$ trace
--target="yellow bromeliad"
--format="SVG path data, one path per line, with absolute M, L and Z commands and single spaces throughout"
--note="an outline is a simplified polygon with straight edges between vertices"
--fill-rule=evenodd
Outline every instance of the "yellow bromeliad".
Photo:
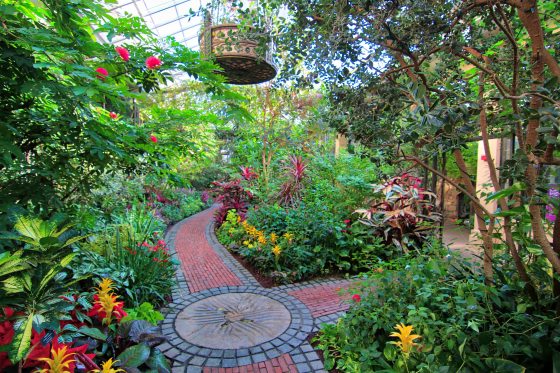
M 280 246 L 279 245 L 275 245 L 272 250 L 272 253 L 277 257 L 281 254 L 281 250 L 282 251 Z
M 38 371 L 40 373 L 70 373 L 70 364 L 74 362 L 74 360 L 70 358 L 75 354 L 71 353 L 67 353 L 67 346 L 63 346 L 57 349 L 51 349 L 52 358 L 43 358 L 37 359 L 45 362 L 49 367 Z
M 294 237 L 295 236 L 291 233 L 288 232 L 284 233 L 284 235 L 283 235 L 285 239 L 286 239 L 291 243 Z
M 260 231 L 257 239 L 260 244 L 265 245 L 266 245 L 267 241 L 265 236 L 264 233 L 261 232 Z
M 96 373 L 114 373 L 125 372 L 125 370 L 116 368 L 118 369 L 113 368 L 113 365 L 118 362 L 118 360 L 114 361 L 111 358 L 105 362 L 101 364 L 101 369 L 96 369 L 91 372 Z
M 117 300 L 118 296 L 110 293 L 103 294 L 99 293 L 99 298 L 96 302 L 105 313 L 107 315 L 103 318 L 102 322 L 107 325 L 111 324 L 113 314 L 116 307 L 119 303 Z
M 405 325 L 402 323 L 395 325 L 395 328 L 399 332 L 394 332 L 389 335 L 392 337 L 396 337 L 400 339 L 398 341 L 389 342 L 399 347 L 404 354 L 407 355 L 412 351 L 412 347 L 417 345 L 414 340 L 422 337 L 419 335 L 411 334 L 413 329 L 413 325 Z
M 276 233 L 272 232 L 274 233 L 271 233 L 270 238 L 271 243 L 274 244 L 276 243 L 278 237 Z
M 107 278 L 103 278 L 103 280 L 99 283 L 99 287 L 95 288 L 100 296 L 103 294 L 107 294 L 113 291 L 114 289 L 113 282 L 111 279 Z

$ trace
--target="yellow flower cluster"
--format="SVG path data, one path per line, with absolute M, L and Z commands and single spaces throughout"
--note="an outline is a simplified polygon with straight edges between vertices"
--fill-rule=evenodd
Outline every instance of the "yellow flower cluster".
M 263 248 L 266 245 L 270 244 L 269 248 L 278 261 L 278 257 L 282 254 L 282 243 L 280 240 L 281 236 L 276 233 L 272 232 L 268 238 L 264 232 L 259 230 L 245 220 L 240 222 L 240 224 L 244 230 L 248 237 L 243 241 L 243 245 L 250 249 L 257 247 Z M 286 243 L 291 244 L 294 238 L 294 234 L 287 232 L 282 235 Z

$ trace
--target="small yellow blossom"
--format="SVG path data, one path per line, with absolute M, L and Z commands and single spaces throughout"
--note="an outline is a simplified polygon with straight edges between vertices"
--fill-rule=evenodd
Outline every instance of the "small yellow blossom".
M 250 245 L 250 241 L 246 240 L 244 242 L 243 240 L 243 245 L 246 246 Z
M 294 236 L 292 233 L 287 232 L 283 235 L 290 243 L 293 240 Z
M 389 335 L 392 337 L 396 337 L 400 340 L 396 342 L 394 341 L 389 343 L 393 344 L 399 347 L 405 355 L 410 354 L 413 346 L 417 346 L 417 343 L 414 342 L 415 339 L 421 338 L 420 335 L 411 334 L 413 329 L 413 325 L 405 325 L 403 323 L 395 325 L 395 329 L 399 332 L 394 332 Z
M 278 237 L 276 233 L 272 232 L 274 233 L 271 233 L 270 238 L 271 243 L 274 244 L 276 243 Z
M 263 245 L 266 245 L 267 241 L 266 238 L 264 234 L 259 234 L 258 237 L 258 242 Z
M 275 245 L 272 250 L 272 252 L 275 256 L 279 256 L 281 254 L 281 250 L 282 251 L 280 246 L 279 245 Z
M 96 373 L 114 373 L 125 372 L 125 370 L 121 369 L 114 369 L 113 366 L 119 360 L 113 361 L 111 357 L 110 359 L 100 365 L 102 369 L 96 369 L 91 372 Z
M 75 361 L 71 357 L 75 354 L 71 353 L 67 354 L 67 346 L 64 346 L 57 349 L 52 348 L 51 351 L 52 358 L 39 358 L 38 360 L 44 361 L 48 366 L 48 368 L 42 369 L 37 372 L 42 373 L 70 373 L 70 364 Z

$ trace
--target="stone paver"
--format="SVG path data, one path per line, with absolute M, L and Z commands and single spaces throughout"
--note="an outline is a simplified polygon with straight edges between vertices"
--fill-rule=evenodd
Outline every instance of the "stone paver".
M 177 271 L 177 285 L 173 292 L 173 301 L 161 310 L 166 317 L 160 325 L 162 332 L 169 339 L 158 347 L 173 363 L 172 372 L 225 372 L 229 373 L 254 372 L 303 372 L 325 372 L 321 360 L 307 340 L 310 333 L 318 330 L 322 324 L 335 322 L 348 307 L 347 296 L 339 296 L 340 289 L 349 287 L 350 281 L 334 279 L 286 285 L 270 289 L 262 288 L 249 272 L 217 241 L 213 231 L 212 216 L 214 209 L 209 209 L 179 223 L 169 230 L 166 237 L 171 252 L 181 263 L 181 271 Z

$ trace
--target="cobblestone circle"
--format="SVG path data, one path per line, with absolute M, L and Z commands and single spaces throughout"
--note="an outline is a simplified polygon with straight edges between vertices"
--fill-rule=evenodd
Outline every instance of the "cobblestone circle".
M 226 372 L 230 373 L 253 372 L 302 372 L 325 372 L 319 357 L 307 340 L 309 334 L 318 330 L 323 323 L 334 323 L 348 307 L 347 297 L 339 295 L 340 289 L 347 288 L 351 283 L 346 280 L 326 280 L 287 285 L 269 289 L 262 288 L 251 274 L 218 242 L 214 234 L 212 218 L 214 207 L 182 221 L 174 226 L 167 232 L 166 239 L 171 252 L 175 258 L 181 262 L 181 270 L 177 271 L 177 286 L 173 292 L 173 300 L 162 312 L 166 316 L 160 326 L 168 341 L 157 347 L 173 362 L 173 372 Z

